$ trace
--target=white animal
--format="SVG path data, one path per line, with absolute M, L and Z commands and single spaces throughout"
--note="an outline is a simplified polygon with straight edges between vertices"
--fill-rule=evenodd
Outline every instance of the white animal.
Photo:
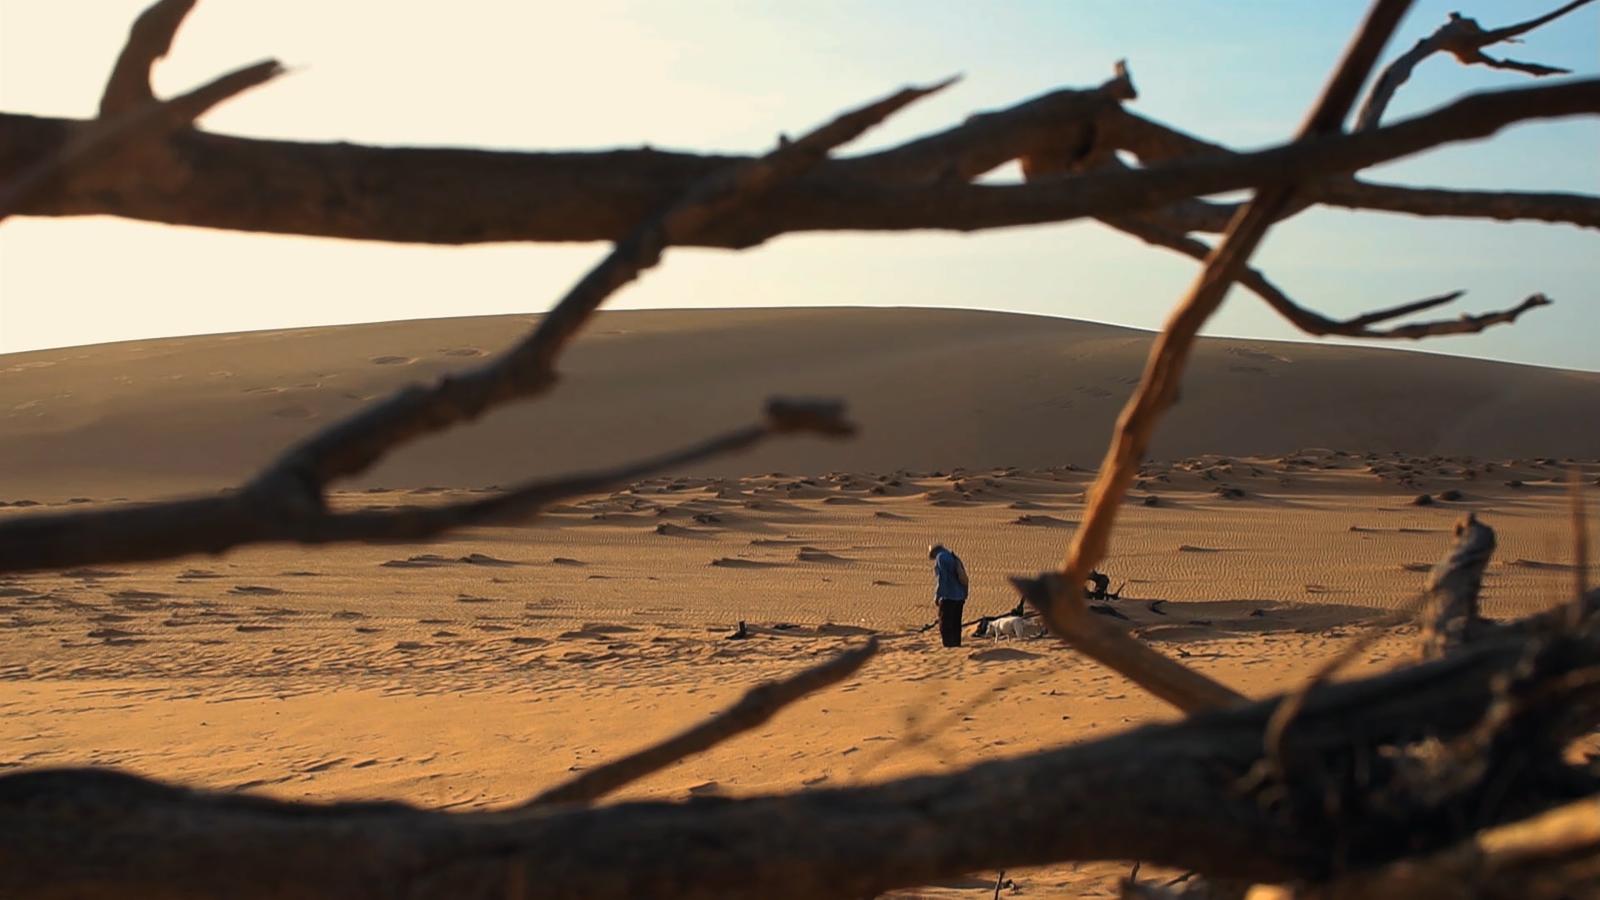
M 995 641 L 1003 637 L 1017 639 L 1030 639 L 1040 637 L 1044 632 L 1044 628 L 1038 620 L 1028 616 L 1003 616 L 989 621 L 988 633 Z

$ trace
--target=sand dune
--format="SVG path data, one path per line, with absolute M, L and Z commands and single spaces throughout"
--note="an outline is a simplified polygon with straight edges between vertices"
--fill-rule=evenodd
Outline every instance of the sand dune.
M 500 411 L 470 429 L 421 442 L 369 474 L 360 485 L 417 489 L 505 484 L 534 474 L 621 460 L 749 421 L 769 394 L 826 394 L 846 397 L 864 432 L 853 442 L 792 441 L 696 467 L 697 474 L 856 472 L 1096 463 L 1117 410 L 1139 374 L 1150 333 L 1065 319 L 951 310 L 821 309 L 604 312 L 571 351 L 559 389 L 537 402 Z M 404 322 L 154 340 L 0 356 L 0 500 L 57 502 L 213 490 L 235 482 L 299 437 L 407 383 L 436 377 L 502 349 L 537 317 L 507 316 Z M 1281 454 L 1303 446 L 1484 456 L 1585 455 L 1600 443 L 1600 375 L 1350 346 L 1214 339 L 1202 342 L 1186 380 L 1183 400 L 1163 424 L 1154 452 L 1156 456 Z

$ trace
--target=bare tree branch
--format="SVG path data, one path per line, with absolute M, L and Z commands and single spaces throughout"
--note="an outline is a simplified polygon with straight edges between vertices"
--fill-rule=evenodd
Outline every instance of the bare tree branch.
M 136 19 L 104 89 L 99 107 L 99 115 L 103 120 L 133 110 L 155 99 L 150 80 L 153 65 L 169 52 L 176 32 L 195 4 L 195 0 L 158 0 Z
M 176 501 L 150 506 L 15 518 L 0 524 L 0 572 L 42 569 L 93 561 L 149 559 L 194 552 L 217 552 L 247 543 L 293 540 L 311 543 L 428 537 L 474 521 L 522 514 L 579 487 L 743 447 L 770 433 L 807 430 L 831 434 L 849 433 L 837 406 L 819 408 L 782 404 L 769 407 L 769 422 L 657 460 L 551 484 L 533 483 L 504 496 L 454 506 L 381 513 L 328 513 L 324 489 L 331 480 L 361 471 L 400 443 L 475 418 L 494 406 L 542 392 L 555 382 L 555 358 L 606 298 L 658 262 L 666 246 L 686 239 L 723 215 L 822 161 L 833 147 L 851 140 L 898 109 L 951 83 L 910 89 L 843 115 L 796 141 L 783 143 L 769 155 L 706 177 L 660 214 L 648 219 L 571 289 L 523 342 L 483 366 L 444 378 L 429 388 L 414 386 L 334 424 L 288 452 L 235 495 Z
M 1363 314 L 1346 320 L 1330 319 L 1297 303 L 1255 268 L 1245 268 L 1238 282 L 1250 289 L 1298 328 L 1313 336 L 1335 336 L 1372 339 L 1417 339 L 1448 334 L 1478 333 L 1496 324 L 1510 323 L 1527 310 L 1551 304 L 1544 294 L 1533 294 L 1514 309 L 1448 320 L 1414 323 L 1390 329 L 1373 329 L 1372 325 L 1444 305 L 1462 296 L 1465 291 L 1457 291 Z M 1211 252 L 1211 246 L 1166 227 L 1151 214 L 1142 216 L 1104 217 L 1101 222 L 1156 246 L 1164 247 L 1203 262 Z
M 187 132 L 174 138 L 175 159 L 155 166 L 140 184 L 92 185 L 38 197 L 18 211 L 31 215 L 116 215 L 136 219 L 237 230 L 425 243 L 617 240 L 704 177 L 749 158 L 696 156 L 649 150 L 543 154 L 260 141 Z M 879 183 L 893 156 L 870 164 L 873 155 L 829 162 L 688 240 L 698 246 L 749 247 L 784 233 L 824 230 L 980 230 L 1154 209 L 1212 194 L 1360 169 L 1451 142 L 1479 138 L 1515 122 L 1600 113 L 1600 81 L 1591 80 L 1471 95 L 1434 112 L 1372 131 L 1211 160 L 1175 160 L 1171 165 L 1040 185 L 969 184 L 956 180 Z M 1026 116 L 974 119 L 961 129 L 992 129 L 993 153 L 962 156 L 960 130 L 918 153 L 913 172 L 938 171 L 937 156 L 950 152 L 954 172 L 996 158 L 1014 158 L 1045 139 L 1052 146 L 1068 131 L 1041 129 L 1043 104 Z M 0 180 L 58 151 L 74 127 L 70 121 L 0 113 Z M 1088 107 L 1115 109 L 1102 95 Z M 1493 218 L 1504 213 L 1485 209 L 1468 213 Z M 1062 93 L 1061 108 L 1079 103 Z M 270 193 L 254 189 L 262 182 L 275 185 Z
M 1352 176 L 1329 176 L 1308 181 L 1297 190 L 1287 216 L 1315 204 L 1432 217 L 1478 218 L 1502 221 L 1530 220 L 1600 228 L 1600 197 L 1554 192 L 1493 191 L 1401 186 L 1361 181 Z M 1233 155 L 1235 150 L 1197 137 L 1119 107 L 1099 119 L 1098 139 L 1106 145 L 1135 154 L 1145 165 L 1189 157 Z M 1162 221 L 1183 231 L 1222 232 L 1239 205 L 1192 202 L 1165 207 L 1158 212 Z
M 1353 209 L 1401 213 L 1415 216 L 1473 218 L 1507 221 L 1519 220 L 1569 224 L 1592 229 L 1600 228 L 1600 197 L 1556 192 L 1486 191 L 1455 189 L 1410 187 L 1380 184 L 1349 178 L 1323 179 L 1308 185 L 1306 196 L 1318 204 Z
M 692 755 L 698 754 L 765 723 L 784 708 L 855 673 L 878 651 L 877 641 L 872 637 L 864 646 L 841 653 L 826 661 L 782 680 L 762 683 L 751 689 L 734 705 L 709 719 L 659 743 L 582 773 L 568 781 L 545 790 L 528 802 L 527 806 L 560 803 L 589 803 Z
M 1232 283 L 1246 267 L 1250 255 L 1290 200 L 1294 182 L 1286 179 L 1258 192 L 1239 214 L 1156 340 L 1138 389 L 1125 406 L 1099 475 L 1087 494 L 1085 515 L 1070 544 L 1059 577 L 1033 581 L 1047 600 L 1030 597 L 1053 632 L 1067 640 L 1081 631 L 1087 613 L 1081 587 L 1093 567 L 1105 556 L 1119 506 L 1137 472 L 1159 418 L 1174 401 L 1186 359 L 1201 326 L 1220 305 Z M 1409 0 L 1377 0 L 1289 148 L 1303 147 L 1339 130 L 1370 69 L 1409 5 Z M 1166 659 L 1126 634 L 1105 632 L 1121 649 L 1097 657 L 1156 695 L 1191 713 L 1214 707 L 1217 699 L 1234 693 L 1219 685 L 1198 687 L 1204 676 L 1177 676 L 1182 664 Z
M 1449 53 L 1464 65 L 1479 64 L 1496 68 L 1516 70 L 1535 76 L 1567 74 L 1569 70 L 1537 64 L 1491 58 L 1482 52 L 1484 47 L 1510 40 L 1588 4 L 1593 0 L 1574 0 L 1552 12 L 1512 26 L 1486 31 L 1474 20 L 1453 12 L 1446 23 L 1389 64 L 1379 77 L 1359 114 L 1355 128 L 1359 131 L 1376 127 L 1398 88 L 1406 82 L 1417 65 L 1435 53 Z
M 79 124 L 75 134 L 60 147 L 58 154 L 40 158 L 8 180 L 0 192 L 0 221 L 53 192 L 72 191 L 72 179 L 113 156 L 153 144 L 179 130 L 191 127 L 197 118 L 224 101 L 281 75 L 284 70 L 276 60 L 265 60 L 225 74 L 189 92 L 164 102 L 150 100 L 130 109 L 119 109 L 107 117 Z
M 744 450 L 771 436 L 798 433 L 844 436 L 853 432 L 838 403 L 776 400 L 769 402 L 765 421 L 679 450 L 608 469 L 519 485 L 498 496 L 433 507 L 406 507 L 381 511 L 331 512 L 320 506 L 294 506 L 268 488 L 251 488 L 222 495 L 85 511 L 18 516 L 0 523 L 0 572 L 49 570 L 93 563 L 161 559 L 192 553 L 216 553 L 247 544 L 274 542 L 317 543 L 422 540 L 468 525 L 516 522 L 559 500 L 616 487 L 630 481 L 719 455 Z
M 1375 871 L 1350 875 L 1329 883 L 1296 890 L 1280 887 L 1255 889 L 1248 900 L 1455 900 L 1466 897 L 1500 900 L 1566 900 L 1600 894 L 1600 804 L 1592 797 L 1475 835 L 1458 845 L 1429 856 L 1398 861 Z
M 903 107 L 953 83 L 948 81 L 926 88 L 911 88 L 843 115 L 795 141 L 783 143 L 769 155 L 713 174 L 687 191 L 681 199 L 639 226 L 564 296 L 525 339 L 485 365 L 447 377 L 428 388 L 413 387 L 341 421 L 294 448 L 257 480 L 258 486 L 275 482 L 319 488 L 335 479 L 359 473 L 396 446 L 420 436 L 473 420 L 497 404 L 538 395 L 555 383 L 555 359 L 606 298 L 658 263 L 667 246 L 684 243 L 715 221 L 822 162 L 833 148 L 852 140 Z

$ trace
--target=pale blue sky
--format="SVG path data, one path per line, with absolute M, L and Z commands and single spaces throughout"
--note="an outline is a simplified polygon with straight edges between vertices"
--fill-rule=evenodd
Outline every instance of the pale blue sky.
M 897 87 L 963 72 L 962 84 L 909 110 L 850 150 L 888 144 L 1058 87 L 1095 85 L 1125 56 L 1141 92 L 1135 110 L 1241 148 L 1278 142 L 1291 133 L 1366 7 L 1360 2 L 865 2 L 599 0 L 565 5 L 486 0 L 433 4 L 355 0 L 202 0 L 157 76 L 157 90 L 179 90 L 242 63 L 276 55 L 297 71 L 216 111 L 203 124 L 217 132 L 301 139 L 551 149 L 633 146 L 751 152 Z M 0 352 L 177 334 L 545 309 L 601 253 L 601 245 L 438 248 L 225 233 L 101 219 L 12 220 L 0 227 Z M 782 238 L 752 252 L 673 251 L 660 269 L 616 298 L 614 306 L 907 305 L 1016 310 L 1155 328 L 1194 273 L 1193 263 L 1083 222 L 968 235 L 807 235 Z M 1461 312 L 1506 307 L 1537 290 L 1558 303 L 1482 336 L 1434 339 L 1426 350 L 1600 370 L 1600 242 L 1594 232 L 1552 225 L 1473 223 L 1315 210 L 1278 227 L 1256 259 L 1293 296 L 1336 316 L 1459 288 L 1468 289 Z M 0 109 L 79 117 L 92 113 L 101 83 L 142 0 L 0 0 Z M 1590 119 L 1517 127 L 1489 141 L 1442 150 L 1380 169 L 1383 180 L 1432 185 L 1600 192 L 1600 123 Z M 1588 78 L 1600 72 L 1600 4 L 1536 32 L 1507 55 L 1565 66 Z M 1392 107 L 1391 117 L 1430 108 L 1466 91 L 1530 83 L 1529 79 L 1434 58 L 1423 65 Z M 1392 56 L 1460 9 L 1492 28 L 1545 10 L 1541 2 L 1421 1 L 1388 54 Z M 1296 337 L 1256 299 L 1237 290 L 1207 332 L 1267 338 Z

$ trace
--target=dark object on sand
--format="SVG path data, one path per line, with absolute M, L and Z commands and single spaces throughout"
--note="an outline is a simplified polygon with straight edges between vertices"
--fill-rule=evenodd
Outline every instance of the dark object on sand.
M 1412 505 L 1419 506 L 1429 506 L 1434 505 L 1434 499 L 1430 494 L 1422 493 L 1413 498 Z
M 750 636 L 747 630 L 746 621 L 740 620 L 737 628 L 734 633 L 727 636 L 725 640 L 742 640 L 746 639 Z
M 1120 593 L 1126 582 L 1118 586 L 1116 591 L 1109 591 L 1110 580 L 1108 576 L 1096 570 L 1092 570 L 1087 578 L 1088 585 L 1085 589 L 1085 598 L 1091 600 L 1120 600 Z

